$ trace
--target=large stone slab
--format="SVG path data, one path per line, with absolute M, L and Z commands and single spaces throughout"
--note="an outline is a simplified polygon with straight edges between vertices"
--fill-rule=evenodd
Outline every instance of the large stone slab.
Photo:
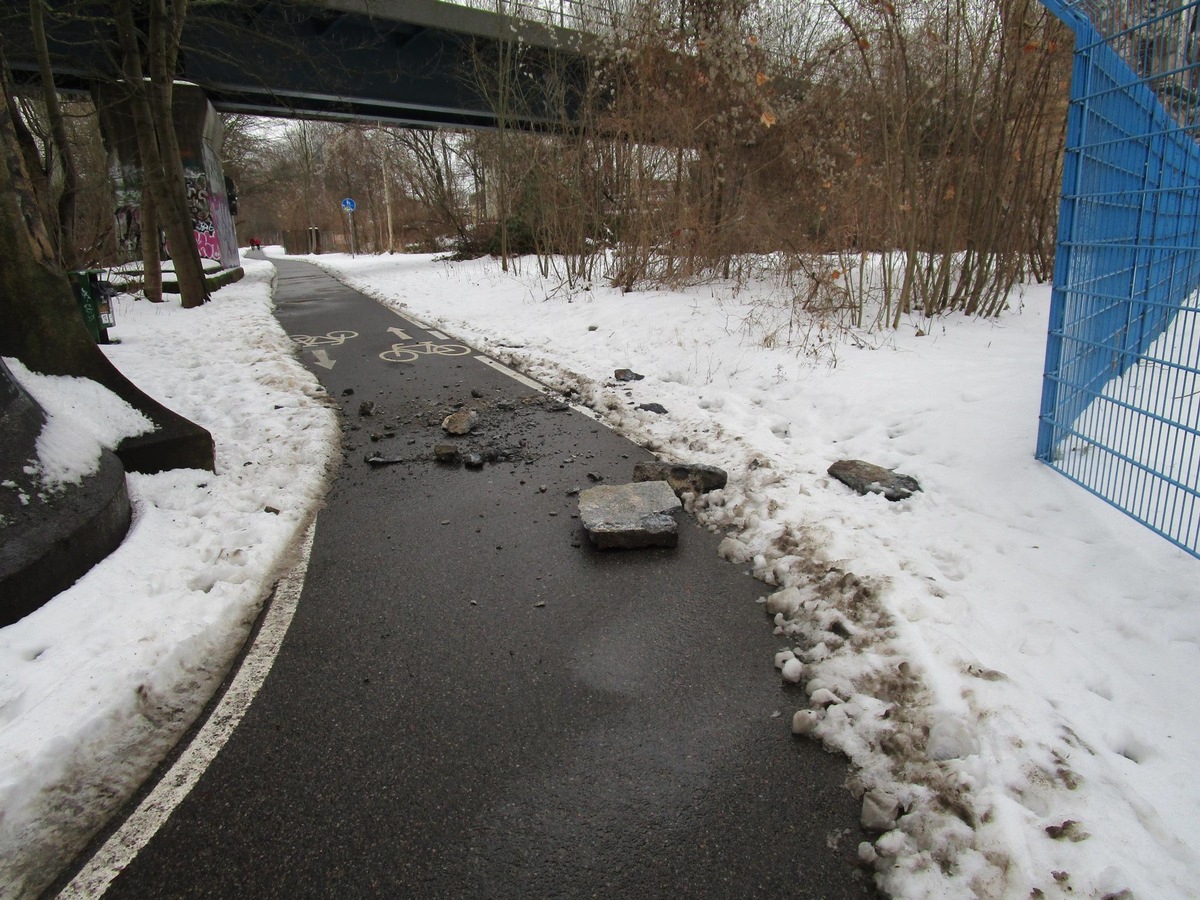
M 861 460 L 840 460 L 829 467 L 828 474 L 862 495 L 873 493 L 882 494 L 888 501 L 896 501 L 908 498 L 916 491 L 922 490 L 916 479 Z
M 664 480 L 641 483 L 597 486 L 581 492 L 579 499 L 580 518 L 593 543 L 600 549 L 632 549 L 646 547 L 672 547 L 678 544 L 677 522 L 672 514 L 683 506 L 670 486 Z

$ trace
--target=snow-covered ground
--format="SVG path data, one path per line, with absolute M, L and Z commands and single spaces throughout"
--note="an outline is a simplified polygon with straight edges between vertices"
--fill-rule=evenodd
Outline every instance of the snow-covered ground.
M 1033 460 L 1049 290 L 1030 288 L 998 323 L 951 318 L 885 335 L 809 334 L 802 347 L 779 346 L 788 311 L 764 287 L 622 294 L 602 286 L 569 294 L 527 274 L 503 275 L 494 261 L 448 264 L 426 256 L 332 257 L 312 258 L 353 286 L 468 341 L 587 404 L 619 429 L 667 458 L 716 464 L 730 471 L 730 486 L 691 505 L 696 516 L 731 535 L 722 551 L 760 576 L 780 613 L 763 621 L 798 660 L 817 711 L 813 735 L 847 752 L 859 770 L 855 786 L 883 804 L 899 801 L 899 821 L 859 851 L 889 892 L 900 897 L 1194 897 L 1200 880 L 1199 702 L 1188 686 L 1200 657 L 1197 562 Z M 136 523 L 127 544 L 71 589 L 0 636 L 0 895 L 23 876 L 11 850 L 33 842 L 53 848 L 56 830 L 143 770 L 123 755 L 151 734 L 168 733 L 216 676 L 212 663 L 237 645 L 287 546 L 319 499 L 324 455 L 335 440 L 333 417 L 266 312 L 264 265 L 248 260 L 248 278 L 199 311 L 121 301 L 113 358 L 134 380 L 217 436 L 219 472 L 131 477 Z M 844 457 L 868 460 L 917 477 L 925 490 L 898 504 L 854 494 L 825 473 Z M 646 375 L 643 381 L 617 385 L 611 375 L 624 366 Z M 634 408 L 651 401 L 668 408 L 663 416 Z
M 244 281 L 222 289 L 202 309 L 183 311 L 177 301 L 158 304 L 117 297 L 115 344 L 104 348 L 118 367 L 147 393 L 210 430 L 216 443 L 216 474 L 194 470 L 127 477 L 134 520 L 124 544 L 74 585 L 33 614 L 0 630 L 0 898 L 34 896 L 57 869 L 149 773 L 215 689 L 253 622 L 277 574 L 324 494 L 326 466 L 338 447 L 337 421 L 316 380 L 294 359 L 290 342 L 271 313 L 272 265 L 249 259 Z M 32 375 L 13 359 L 9 366 L 49 415 L 38 448 L 47 486 L 78 480 L 98 458 L 98 447 L 140 430 L 140 415 L 90 380 Z

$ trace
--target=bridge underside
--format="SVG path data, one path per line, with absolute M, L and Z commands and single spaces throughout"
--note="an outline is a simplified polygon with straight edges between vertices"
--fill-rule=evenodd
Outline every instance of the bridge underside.
M 177 77 L 201 86 L 217 110 L 270 116 L 387 122 L 416 127 L 496 128 L 495 96 L 502 79 L 511 102 L 504 115 L 506 126 L 537 130 L 570 129 L 587 68 L 578 33 L 523 23 L 494 14 L 427 0 L 313 0 L 309 2 L 233 2 L 193 5 L 183 36 Z M 120 71 L 109 3 L 52 1 L 47 20 L 55 76 L 63 87 L 79 88 L 98 80 L 115 81 Z M 26 4 L 20 0 L 1 0 L 0 43 L 16 78 L 37 78 Z

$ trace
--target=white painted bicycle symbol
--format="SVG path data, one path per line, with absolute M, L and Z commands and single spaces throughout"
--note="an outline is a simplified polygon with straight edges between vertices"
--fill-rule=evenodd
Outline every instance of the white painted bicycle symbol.
M 465 355 L 472 352 L 469 347 L 455 344 L 434 344 L 431 340 L 408 345 L 394 344 L 390 349 L 379 354 L 380 358 L 388 362 L 395 362 L 408 363 L 415 362 L 422 355 L 457 356 Z
M 290 338 L 304 348 L 308 348 L 325 345 L 338 346 L 344 344 L 347 340 L 358 336 L 358 332 L 348 331 L 332 331 L 325 335 L 315 336 L 301 334 L 291 335 Z

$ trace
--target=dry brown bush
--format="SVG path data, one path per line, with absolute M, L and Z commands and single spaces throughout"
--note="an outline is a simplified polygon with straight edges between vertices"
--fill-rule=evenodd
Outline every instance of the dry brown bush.
M 826 0 L 822 3 L 699 0 L 611 0 L 582 7 L 602 36 L 580 111 L 566 114 L 565 86 L 562 133 L 530 135 L 509 127 L 526 100 L 518 77 L 526 47 L 515 43 L 496 52 L 468 76 L 492 96 L 502 128 L 493 133 L 437 134 L 358 127 L 352 138 L 337 138 L 334 125 L 308 133 L 316 151 L 288 155 L 309 200 L 291 196 L 290 217 L 338 230 L 337 201 L 352 189 L 358 192 L 361 247 L 389 250 L 418 240 L 427 247 L 452 236 L 462 247 L 534 256 L 542 272 L 572 286 L 602 278 L 625 290 L 765 275 L 779 285 L 794 309 L 849 325 L 895 327 L 907 315 L 930 316 L 952 311 L 995 316 L 1017 280 L 1048 277 L 1052 260 L 1071 47 L 1067 31 L 1034 0 L 935 0 Z

